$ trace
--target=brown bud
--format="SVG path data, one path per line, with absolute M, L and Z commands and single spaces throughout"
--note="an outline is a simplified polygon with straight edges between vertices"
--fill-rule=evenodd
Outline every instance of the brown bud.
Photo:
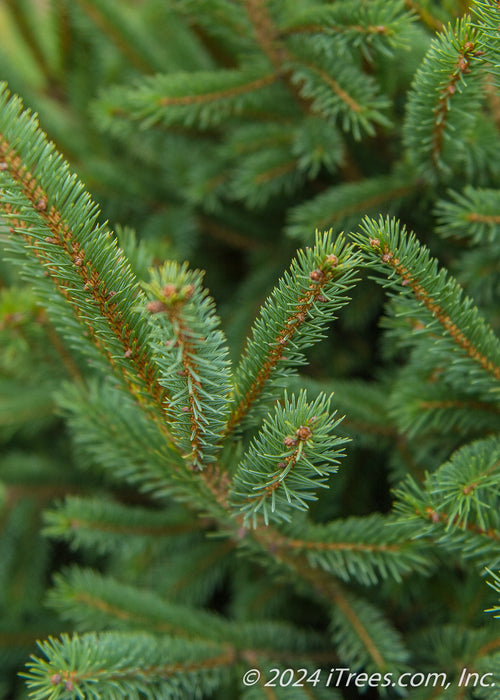
M 339 261 L 337 256 L 333 254 L 331 254 L 327 256 L 327 261 L 332 267 L 336 267 L 337 266 Z
M 6 171 L 8 168 L 7 162 L 3 161 L 1 162 L 0 163 L 0 171 Z
M 327 302 L 329 300 L 323 295 L 318 295 L 316 298 L 317 301 L 323 303 Z
M 65 689 L 66 691 L 70 691 L 74 690 L 74 685 L 72 681 L 68 679 L 68 680 L 65 681 Z
M 316 269 L 312 271 L 311 272 L 309 276 L 312 281 L 317 282 L 321 281 L 324 276 L 324 274 L 320 269 Z
M 309 427 L 305 426 L 301 426 L 297 429 L 296 434 L 299 439 L 300 440 L 304 441 L 311 437 L 312 433 L 312 432 Z
M 301 323 L 303 323 L 304 322 L 306 318 L 306 314 L 302 312 L 299 312 L 296 317 L 297 320 Z
M 297 442 L 297 439 L 292 437 L 285 437 L 283 441 L 283 444 L 287 447 L 291 447 L 296 446 Z
M 38 200 L 35 205 L 37 210 L 40 211 L 46 211 L 48 202 L 47 197 L 43 196 L 38 199 Z
M 146 305 L 146 309 L 152 314 L 163 312 L 167 310 L 167 306 L 162 302 L 158 300 L 153 300 L 155 301 L 148 302 Z
M 83 261 L 83 259 L 79 257 L 78 257 L 74 259 L 74 264 L 77 266 L 81 266 Z
M 447 87 L 447 92 L 451 95 L 453 95 L 456 91 L 456 86 L 453 84 L 449 84 Z
M 387 252 L 382 255 L 381 260 L 384 262 L 389 262 L 392 258 L 393 257 L 392 253 L 388 252 Z
M 132 351 L 129 347 L 125 352 L 124 355 L 124 357 L 128 359 L 128 358 L 132 357 Z
M 173 296 L 177 293 L 178 290 L 176 285 L 171 283 L 170 283 L 166 285 L 165 285 L 162 290 L 163 295 L 167 298 L 169 298 Z
M 380 246 L 380 242 L 379 239 L 375 238 L 371 238 L 370 237 L 369 242 L 372 248 L 375 248 Z
M 280 462 L 277 464 L 277 468 L 282 470 L 282 469 L 286 468 L 287 464 L 286 462 Z
M 54 237 L 45 237 L 45 241 L 52 244 L 56 244 L 57 243 L 57 239 Z
M 62 677 L 60 673 L 55 673 L 50 677 L 50 681 L 52 685 L 57 685 L 62 682 Z
M 183 406 L 181 410 L 186 413 L 190 412 L 190 408 L 187 406 Z

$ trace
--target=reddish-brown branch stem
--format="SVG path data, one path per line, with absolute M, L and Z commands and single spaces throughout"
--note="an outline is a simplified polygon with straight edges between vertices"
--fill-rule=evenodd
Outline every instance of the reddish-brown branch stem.
M 213 92 L 196 95 L 185 95 L 159 98 L 158 103 L 163 106 L 185 106 L 209 103 L 229 98 L 261 89 L 270 85 L 277 81 L 279 76 L 273 73 L 250 82 L 246 84 Z
M 431 152 L 432 161 L 436 167 L 442 151 L 445 131 L 447 124 L 447 120 L 450 109 L 450 100 L 457 90 L 457 86 L 464 74 L 470 73 L 470 62 L 473 57 L 480 55 L 479 51 L 475 49 L 475 45 L 473 41 L 466 41 L 462 49 L 459 53 L 458 57 L 453 69 L 449 75 L 449 79 L 446 85 L 442 88 L 437 105 L 434 111 L 435 116 L 433 130 Z

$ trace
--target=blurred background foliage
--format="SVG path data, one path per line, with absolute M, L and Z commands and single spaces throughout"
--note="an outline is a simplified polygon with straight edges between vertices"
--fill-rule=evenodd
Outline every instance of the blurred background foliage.
M 457 135 L 457 148 L 436 166 L 414 143 L 406 111 L 411 84 L 436 32 L 469 10 L 467 0 L 292 2 L 247 3 L 247 9 L 226 0 L 0 0 L 0 75 L 39 117 L 41 125 L 99 203 L 139 277 L 146 278 L 148 267 L 170 257 L 206 270 L 205 282 L 217 303 L 234 359 L 238 356 L 252 320 L 298 246 L 313 242 L 315 228 L 338 231 L 356 228 L 363 215 L 396 214 L 465 285 L 495 329 L 500 330 L 498 307 L 498 221 L 482 228 L 478 219 L 472 232 L 460 225 L 477 205 L 477 185 L 487 189 L 483 210 L 495 213 L 500 183 L 499 96 L 491 85 L 470 105 L 476 120 Z M 69 355 L 31 291 L 5 258 L 0 266 L 0 436 L 4 448 L 0 464 L 0 670 L 5 670 L 0 698 L 23 698 L 26 690 L 13 676 L 33 648 L 33 641 L 66 628 L 43 603 L 53 571 L 72 560 L 110 571 L 128 570 L 133 581 L 163 580 L 164 590 L 180 599 L 245 613 L 260 599 L 261 611 L 272 616 L 289 602 L 254 580 L 249 587 L 227 591 L 227 553 L 216 543 L 190 541 L 190 555 L 198 545 L 207 569 L 190 571 L 190 560 L 178 542 L 164 544 L 176 566 L 152 572 L 135 551 L 78 553 L 41 535 L 43 509 L 60 496 L 101 489 L 103 477 L 87 469 L 77 448 L 71 447 L 53 397 L 65 379 L 77 379 L 86 368 Z M 398 428 L 385 399 L 403 355 L 387 335 L 381 338 L 379 321 L 385 298 L 383 290 L 365 277 L 356 288 L 332 335 L 311 353 L 307 373 L 311 391 L 334 387 L 340 408 L 349 415 L 343 429 L 355 439 L 334 496 L 320 499 L 314 510 L 317 520 L 389 510 L 391 485 L 409 471 L 419 477 L 442 461 L 461 438 L 429 434 L 424 445 Z M 464 582 L 470 598 L 451 601 L 446 607 L 468 607 L 472 618 L 483 612 L 473 583 Z M 436 612 L 453 590 L 442 584 L 453 573 L 444 561 L 440 586 L 435 585 Z M 141 497 L 124 490 L 121 501 L 141 506 Z M 253 81 L 263 82 L 255 95 L 237 87 Z M 205 100 L 203 95 L 223 92 L 229 99 Z M 243 565 L 238 576 L 250 579 L 250 567 Z M 371 478 L 361 475 L 369 462 Z M 191 98 L 178 98 L 184 87 Z

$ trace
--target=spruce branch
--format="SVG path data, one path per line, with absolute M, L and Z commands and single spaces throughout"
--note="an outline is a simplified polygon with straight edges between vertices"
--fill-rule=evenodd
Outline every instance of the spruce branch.
M 439 515 L 435 522 L 445 522 L 447 530 L 454 527 L 466 529 L 470 523 L 479 530 L 485 531 L 490 527 L 498 527 L 498 520 L 496 505 L 500 497 L 500 488 L 498 484 L 498 471 L 500 467 L 500 440 L 496 435 L 482 440 L 476 441 L 461 448 L 452 455 L 451 459 L 427 477 L 424 487 L 429 499 L 431 509 Z
M 279 37 L 279 30 L 272 17 L 269 10 L 269 0 L 243 0 L 243 4 L 248 18 L 253 26 L 255 38 L 266 56 L 278 74 L 283 72 L 283 65 L 289 55 L 286 47 Z
M 158 57 L 162 53 L 153 49 L 157 46 L 152 45 L 152 39 L 141 32 L 136 16 L 135 21 L 113 0 L 77 0 L 77 4 L 79 4 L 91 20 L 111 41 L 130 62 L 136 68 L 147 73 L 153 73 L 164 67 Z
M 304 362 L 303 350 L 319 341 L 326 325 L 334 318 L 333 314 L 347 302 L 345 295 L 354 282 L 354 271 L 357 261 L 350 248 L 340 236 L 333 244 L 331 233 L 323 235 L 317 233 L 315 247 L 299 251 L 297 257 L 292 263 L 290 271 L 285 274 L 264 306 L 254 326 L 242 359 L 235 371 L 235 387 L 232 411 L 224 434 L 229 435 L 258 406 L 258 402 L 273 396 L 272 387 L 281 379 L 290 375 L 293 369 Z
M 212 692 L 228 678 L 229 671 L 235 660 L 234 650 L 226 646 L 215 647 L 197 642 L 165 637 L 161 638 L 143 633 L 106 632 L 99 635 L 91 634 L 70 637 L 64 634 L 60 640 L 50 638 L 39 645 L 44 658 L 34 658 L 28 665 L 29 671 L 24 674 L 34 700 L 53 700 L 77 694 L 90 700 L 138 700 L 141 696 L 152 700 L 159 697 L 173 697 L 180 695 L 195 697 L 200 691 Z
M 412 178 L 399 172 L 393 174 L 367 178 L 363 181 L 351 183 L 345 183 L 331 187 L 305 202 L 290 209 L 287 232 L 291 237 L 303 240 L 310 240 L 312 230 L 316 227 L 321 231 L 332 227 L 334 231 L 347 230 L 357 225 L 362 215 L 375 215 L 383 211 L 397 209 L 399 204 L 407 195 L 411 195 L 415 190 L 418 183 Z
M 157 371 L 147 351 L 147 325 L 141 322 L 132 307 L 139 290 L 136 282 L 113 238 L 97 221 L 99 212 L 76 178 L 70 175 L 67 166 L 39 129 L 36 119 L 22 109 L 20 99 L 10 96 L 4 85 L 1 92 L 0 151 L 1 160 L 0 174 L 3 184 L 1 200 L 4 214 L 11 220 L 13 232 L 25 239 L 27 253 L 43 267 L 37 276 L 46 275 L 72 307 L 76 318 L 82 322 L 90 340 L 104 357 L 134 396 L 158 419 L 163 416 L 164 389 L 157 382 Z M 75 322 L 71 321 L 71 328 L 61 329 L 74 345 Z M 87 341 L 82 328 L 76 344 L 84 345 Z
M 103 576 L 91 569 L 84 569 L 74 566 L 57 575 L 47 602 L 51 609 L 57 611 L 63 619 L 75 622 L 79 631 L 101 631 L 107 629 L 137 631 L 145 629 L 158 634 L 168 634 L 190 639 L 197 639 L 207 644 L 227 641 L 231 625 L 221 616 L 199 609 L 167 601 L 154 592 L 133 587 L 108 576 Z
M 295 555 L 303 555 L 311 567 L 318 567 L 338 578 L 348 581 L 357 581 L 365 585 L 372 585 L 383 579 L 390 578 L 399 581 L 412 572 L 427 573 L 432 567 L 427 551 L 412 539 L 413 533 L 412 528 L 397 527 L 394 518 L 374 514 L 366 517 L 351 517 L 344 520 L 333 520 L 325 525 L 293 523 L 281 528 L 279 533 L 262 531 L 260 535 L 261 540 L 268 540 L 268 546 L 273 546 L 278 551 L 287 551 Z
M 153 271 L 152 281 L 145 286 L 151 300 L 146 305 L 154 331 L 152 338 L 155 359 L 160 371 L 159 382 L 166 387 L 169 398 L 168 415 L 176 441 L 183 452 L 187 467 L 200 472 L 206 464 L 215 461 L 214 453 L 227 418 L 229 409 L 229 396 L 232 382 L 227 345 L 214 309 L 214 303 L 202 285 L 202 274 L 198 271 L 189 271 L 186 264 L 166 263 L 162 268 Z
M 259 653 L 268 657 L 278 659 L 288 652 L 290 656 L 318 658 L 319 654 L 328 655 L 326 638 L 321 634 L 274 621 L 262 620 L 242 623 L 199 608 L 169 601 L 155 593 L 122 583 L 112 577 L 104 576 L 92 570 L 73 566 L 57 576 L 56 586 L 50 594 L 49 606 L 60 613 L 64 619 L 75 622 L 79 631 L 112 629 L 132 631 L 145 628 L 158 634 L 168 634 L 180 638 L 197 640 L 207 645 L 232 645 L 238 653 Z
M 183 537 L 210 527 L 213 523 L 208 519 L 195 519 L 182 509 L 170 508 L 165 512 L 127 506 L 109 499 L 75 497 L 70 495 L 62 502 L 57 504 L 44 513 L 44 527 L 43 534 L 53 538 L 68 541 L 72 547 L 97 551 L 103 554 L 140 550 L 146 545 L 150 551 L 162 546 L 167 538 L 174 538 L 181 542 Z
M 431 257 L 428 249 L 420 244 L 413 233 L 408 234 L 397 221 L 380 218 L 378 222 L 366 218 L 361 227 L 362 233 L 355 236 L 369 265 L 384 277 L 375 278 L 389 288 L 392 295 L 397 297 L 397 314 L 418 323 L 418 331 L 433 340 L 433 362 L 443 366 L 442 374 L 457 382 L 458 388 L 463 386 L 464 370 L 475 383 L 472 391 L 486 400 L 491 400 L 491 380 L 500 381 L 500 342 L 486 322 L 482 318 L 470 298 L 466 297 L 456 281 L 443 269 L 439 271 L 437 261 Z M 450 365 L 450 351 L 454 360 Z M 425 309 L 425 322 L 421 321 Z M 484 393 L 479 391 L 484 386 Z
M 480 109 L 482 98 L 482 57 L 484 52 L 479 46 L 476 30 L 473 26 L 469 17 L 465 16 L 453 27 L 449 26 L 433 40 L 424 60 L 415 77 L 408 101 L 404 135 L 405 145 L 421 176 L 425 179 L 434 178 L 438 175 L 446 175 L 459 163 L 465 161 L 467 155 L 464 149 L 466 135 L 472 132 Z M 456 139 L 456 134 L 462 134 L 462 139 Z
M 123 484 L 123 480 L 136 485 L 142 490 L 154 493 L 160 499 L 178 489 L 190 488 L 193 496 L 197 490 L 193 481 L 193 475 L 186 470 L 179 451 L 166 441 L 163 432 L 156 422 L 150 420 L 137 403 L 108 385 L 89 381 L 85 387 L 67 385 L 57 396 L 58 404 L 66 418 L 73 434 L 79 460 L 86 466 L 99 465 L 115 482 Z
M 340 421 L 330 409 L 330 400 L 322 394 L 311 404 L 307 404 L 305 392 L 289 399 L 285 391 L 283 406 L 277 405 L 273 417 L 264 421 L 263 427 L 250 446 L 244 458 L 237 468 L 233 479 L 232 500 L 235 509 L 240 510 L 244 517 L 245 524 L 252 523 L 256 527 L 258 514 L 262 516 L 266 525 L 271 521 L 290 520 L 293 509 L 306 510 L 308 501 L 315 500 L 314 489 L 325 485 L 326 476 L 336 471 L 339 457 L 344 456 L 340 447 L 347 441 L 332 433 Z
M 488 70 L 493 77 L 497 85 L 500 75 L 500 43 L 498 35 L 498 28 L 500 21 L 500 9 L 495 1 L 487 0 L 473 0 L 472 4 L 473 16 L 477 21 L 473 24 L 478 31 L 478 39 L 480 48 L 484 53 L 485 60 L 488 64 Z
M 499 237 L 500 231 L 500 193 L 497 189 L 477 188 L 468 185 L 461 192 L 449 191 L 449 198 L 439 200 L 436 206 L 436 212 L 439 222 L 438 231 L 442 236 L 451 237 L 458 237 L 472 244 L 495 244 Z
M 448 551 L 459 553 L 462 558 L 473 562 L 479 567 L 499 565 L 498 543 L 500 538 L 500 522 L 498 516 L 498 471 L 500 464 L 499 438 L 495 436 L 475 441 L 459 449 L 435 472 L 427 476 L 424 485 L 420 485 L 408 478 L 396 492 L 396 510 L 400 519 L 415 524 L 415 535 L 435 542 Z
M 339 653 L 349 666 L 353 668 L 363 668 L 369 673 L 375 672 L 399 674 L 408 669 L 409 653 L 400 635 L 375 605 L 349 592 L 339 590 L 336 599 L 336 606 L 332 611 L 331 623 L 330 627 L 332 637 L 338 648 Z
M 276 112 L 276 82 L 279 77 L 262 68 L 249 68 L 238 70 L 200 71 L 192 73 L 159 74 L 153 77 L 143 78 L 134 88 L 117 86 L 106 91 L 101 97 L 98 104 L 100 109 L 112 117 L 117 116 L 140 122 L 145 127 L 150 128 L 155 125 L 192 127 L 197 126 L 202 129 L 216 127 L 224 123 L 230 117 L 238 116 L 248 110 L 253 111 Z M 286 100 L 286 92 L 280 96 Z
M 405 32 L 416 16 L 405 9 L 404 3 L 399 1 L 376 0 L 368 5 L 346 2 L 338 2 L 333 6 L 312 6 L 305 11 L 300 8 L 293 7 L 294 13 L 281 24 L 280 35 L 286 37 L 297 34 L 312 34 L 324 51 L 332 50 L 333 36 L 338 44 L 340 39 L 346 42 L 345 52 L 351 47 L 360 48 L 366 56 L 370 56 L 370 48 L 387 55 L 392 55 L 394 47 L 406 47 Z
M 291 75 L 290 81 L 297 89 L 301 97 L 307 100 L 310 105 L 309 111 L 333 122 L 338 120 L 343 130 L 352 134 L 356 140 L 361 139 L 362 131 L 374 136 L 375 130 L 374 123 L 389 127 L 390 121 L 384 113 L 389 105 L 387 98 L 381 94 L 374 79 L 361 71 L 353 60 L 337 55 L 325 55 L 312 44 L 295 42 L 292 60 L 287 64 Z
M 442 30 L 443 26 L 442 21 L 436 17 L 432 15 L 428 8 L 423 6 L 423 3 L 416 0 L 404 0 L 404 4 L 410 11 L 414 13 L 430 28 L 436 31 Z
M 500 411 L 499 403 L 489 400 L 477 400 L 472 394 L 471 390 L 446 380 L 441 369 L 434 362 L 423 363 L 421 358 L 422 348 L 419 343 L 412 351 L 409 363 L 400 373 L 392 389 L 389 402 L 389 413 L 399 432 L 411 438 L 439 433 L 447 436 L 460 435 L 474 437 L 497 430 Z

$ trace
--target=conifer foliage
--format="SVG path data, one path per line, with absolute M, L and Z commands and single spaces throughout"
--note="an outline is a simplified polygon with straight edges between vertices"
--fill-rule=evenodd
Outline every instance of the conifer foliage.
M 0 235 L 0 388 L 0 700 L 287 699 L 395 698 L 500 698 L 498 603 L 500 556 L 500 335 L 499 4 L 491 0 L 468 2 L 214 0 L 123 0 L 7 0 L 0 8 Z

